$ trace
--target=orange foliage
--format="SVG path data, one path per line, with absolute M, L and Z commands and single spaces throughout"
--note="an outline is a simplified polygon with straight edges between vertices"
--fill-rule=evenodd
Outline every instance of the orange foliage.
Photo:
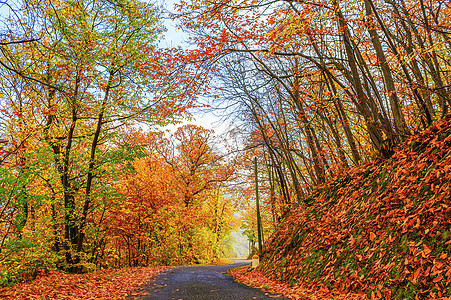
M 132 133 L 132 143 L 146 145 L 146 157 L 133 161 L 133 172 L 127 174 L 115 185 L 117 191 L 121 196 L 114 201 L 104 215 L 100 231 L 104 234 L 102 240 L 104 244 L 96 262 L 100 266 L 137 266 L 187 264 L 210 262 L 220 257 L 222 244 L 236 224 L 233 216 L 234 206 L 225 198 L 221 184 L 233 174 L 233 168 L 226 164 L 216 151 L 211 146 L 213 138 L 212 131 L 193 125 L 187 125 L 178 129 L 175 134 L 166 139 L 162 133 Z
M 292 286 L 285 282 L 277 281 L 264 274 L 264 273 L 257 269 L 249 269 L 249 267 L 240 267 L 229 270 L 228 274 L 234 277 L 237 281 L 245 284 L 254 287 L 273 293 L 281 294 L 290 298 L 290 299 L 307 300 L 321 299 L 352 300 L 362 300 L 366 298 L 364 295 L 351 293 L 343 293 L 335 292 L 331 294 L 328 290 L 302 287 L 298 285 Z
M 125 299 L 128 294 L 135 295 L 140 293 L 139 286 L 147 283 L 160 273 L 170 268 L 168 267 L 149 267 L 147 268 L 139 268 L 117 269 L 104 270 L 82 275 L 76 274 L 66 274 L 58 272 L 47 272 L 40 274 L 36 280 L 29 282 L 21 283 L 11 287 L 0 289 L 0 297 L 3 299 L 15 299 L 19 300 L 32 299 L 94 299 L 103 300 Z

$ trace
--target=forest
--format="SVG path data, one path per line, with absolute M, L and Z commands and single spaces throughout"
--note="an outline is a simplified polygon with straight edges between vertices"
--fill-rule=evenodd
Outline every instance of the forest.
M 47 272 L 82 274 L 113 269 L 212 263 L 233 255 L 231 232 L 242 231 L 255 254 L 259 228 L 263 233 L 262 273 L 291 284 L 321 285 L 325 291 L 364 292 L 370 298 L 451 296 L 450 251 L 451 204 L 449 171 L 451 83 L 451 2 L 443 0 L 182 0 L 167 8 L 162 3 L 133 0 L 24 0 L 0 2 L 0 288 L 31 280 Z M 404 261 L 407 272 L 388 275 L 396 284 L 382 280 L 383 276 L 372 269 L 373 277 L 339 253 L 356 255 L 375 266 Z M 207 112 L 217 116 L 228 125 L 228 131 L 218 135 L 214 130 L 189 123 L 199 114 Z M 183 45 L 165 46 L 167 22 L 171 22 L 187 37 Z M 320 242 L 316 247 L 305 242 L 312 238 L 299 227 L 294 235 L 286 235 L 302 222 Z M 384 237 L 400 246 L 395 253 L 373 245 Z M 255 198 L 259 197 L 262 225 L 257 225 Z M 361 220 L 381 217 L 388 222 L 365 223 Z M 420 248 L 424 261 L 419 263 L 414 257 Z M 342 281 L 344 275 L 359 278 L 350 283 Z M 311 270 L 309 280 L 299 266 Z M 364 241 L 373 243 L 369 254 Z M 386 225 L 391 229 L 378 238 Z M 288 256 L 300 264 L 287 263 Z M 168 125 L 178 126 L 176 130 L 167 130 Z M 335 218 L 326 210 L 336 211 Z

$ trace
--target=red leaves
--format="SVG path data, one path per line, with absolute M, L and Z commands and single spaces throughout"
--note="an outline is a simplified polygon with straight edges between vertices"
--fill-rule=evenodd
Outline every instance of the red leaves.
M 147 283 L 161 272 L 168 269 L 170 267 L 150 267 L 146 268 L 139 268 L 117 269 L 104 270 L 82 275 L 76 274 L 72 275 L 58 272 L 49 272 L 41 275 L 34 281 L 18 284 L 12 287 L 0 289 L 0 298 L 5 299 L 98 299 L 110 300 L 117 299 L 125 299 L 128 294 L 132 293 L 136 294 L 140 293 L 139 286 Z

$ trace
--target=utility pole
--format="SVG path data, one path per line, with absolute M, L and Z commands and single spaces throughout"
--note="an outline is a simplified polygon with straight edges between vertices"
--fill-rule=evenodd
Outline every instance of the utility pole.
M 255 183 L 256 199 L 257 219 L 257 226 L 258 238 L 259 256 L 263 255 L 262 254 L 262 234 L 261 227 L 262 229 L 261 220 L 259 203 L 258 184 L 257 165 L 257 159 L 258 158 L 254 157 L 254 161 L 255 179 Z

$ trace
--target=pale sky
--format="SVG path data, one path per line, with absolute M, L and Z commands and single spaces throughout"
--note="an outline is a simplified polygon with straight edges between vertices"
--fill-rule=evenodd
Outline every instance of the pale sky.
M 178 127 L 184 124 L 193 124 L 201 126 L 210 129 L 214 129 L 216 134 L 219 135 L 227 130 L 228 124 L 220 124 L 219 120 L 220 119 L 211 114 L 193 114 L 195 120 L 187 122 L 177 125 L 170 125 L 165 128 L 171 131 L 175 131 Z M 176 24 L 172 20 L 168 19 L 164 21 L 167 31 L 165 35 L 165 39 L 163 40 L 162 45 L 169 47 L 173 47 L 180 46 L 183 48 L 189 47 L 184 41 L 188 39 L 187 35 L 180 30 L 176 28 Z M 157 4 L 158 3 L 164 6 L 167 10 L 172 11 L 174 10 L 173 5 L 179 2 L 179 0 L 157 0 Z

